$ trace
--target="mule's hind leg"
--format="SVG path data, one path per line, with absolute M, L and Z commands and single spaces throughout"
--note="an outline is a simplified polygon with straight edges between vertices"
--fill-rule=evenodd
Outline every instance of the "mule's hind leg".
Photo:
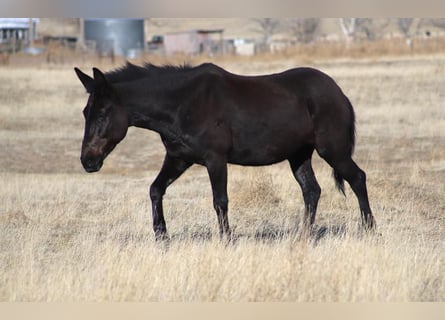
M 227 183 L 227 161 L 224 156 L 216 155 L 209 155 L 207 161 L 206 166 L 209 176 L 211 184 L 213 196 L 213 203 L 217 216 L 220 236 L 221 240 L 225 235 L 229 239 L 231 239 L 231 231 L 229 226 L 228 215 L 228 206 Z
M 354 161 L 350 157 L 344 160 L 336 161 L 328 161 L 333 168 L 338 180 L 339 179 L 344 178 L 350 185 L 358 200 L 360 208 L 362 220 L 362 223 L 366 229 L 371 229 L 375 228 L 375 220 L 372 214 L 369 203 L 366 182 L 366 175 L 364 171 L 360 169 Z
M 289 162 L 293 173 L 302 190 L 305 206 L 305 211 L 303 219 L 301 234 L 303 238 L 308 236 L 315 220 L 316 213 L 319 197 L 320 199 L 321 190 L 313 171 L 311 163 L 311 157 L 314 149 L 309 147 L 298 153 L 293 158 L 289 159 Z

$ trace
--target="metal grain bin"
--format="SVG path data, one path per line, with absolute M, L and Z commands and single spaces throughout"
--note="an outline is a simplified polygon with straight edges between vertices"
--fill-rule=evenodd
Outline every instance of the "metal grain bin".
M 84 19 L 84 36 L 86 41 L 94 41 L 99 54 L 104 55 L 120 55 L 128 57 L 134 57 L 135 52 L 141 52 L 144 48 L 144 19 Z

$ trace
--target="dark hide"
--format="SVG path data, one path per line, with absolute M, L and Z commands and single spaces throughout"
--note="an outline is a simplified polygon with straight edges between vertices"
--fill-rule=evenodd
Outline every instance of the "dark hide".
M 105 158 L 125 136 L 129 125 L 158 131 L 167 151 L 162 168 L 150 189 L 153 217 L 153 228 L 157 238 L 163 238 L 167 235 L 162 205 L 162 198 L 168 186 L 193 164 L 200 164 L 207 168 L 213 192 L 213 203 L 218 219 L 220 234 L 231 236 L 227 214 L 228 205 L 227 186 L 227 163 L 255 166 L 268 165 L 287 160 L 302 190 L 306 209 L 303 221 L 303 231 L 309 231 L 314 222 L 317 206 L 321 191 L 312 169 L 311 160 L 314 149 L 333 169 L 337 187 L 344 192 L 343 180 L 347 181 L 357 196 L 365 229 L 371 229 L 376 225 L 368 202 L 365 174 L 351 158 L 355 141 L 355 120 L 352 105 L 332 78 L 317 70 L 309 68 L 298 68 L 275 74 L 260 76 L 243 76 L 232 74 L 213 64 L 205 64 L 195 67 L 184 66 L 180 67 L 147 65 L 143 67 L 128 64 L 121 69 L 104 74 L 94 67 L 94 79 L 75 68 L 77 74 L 90 96 L 84 111 L 86 123 L 81 155 L 81 161 L 87 173 L 100 170 Z

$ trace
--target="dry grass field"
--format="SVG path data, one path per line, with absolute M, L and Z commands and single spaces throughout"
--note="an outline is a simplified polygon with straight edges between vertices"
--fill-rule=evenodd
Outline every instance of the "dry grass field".
M 361 233 L 357 200 L 348 185 L 346 199 L 335 190 L 330 168 L 314 154 L 314 169 L 322 189 L 314 236 L 307 242 L 295 242 L 291 231 L 303 213 L 302 195 L 286 163 L 257 168 L 229 166 L 229 217 L 237 240 L 229 244 L 219 241 L 209 182 L 205 170 L 198 166 L 192 168 L 167 190 L 164 203 L 167 225 L 172 239 L 168 245 L 154 242 L 148 188 L 160 167 L 164 152 L 159 136 L 146 130 L 131 128 L 126 138 L 107 159 L 101 172 L 93 174 L 84 173 L 79 160 L 83 126 L 82 110 L 87 97 L 70 65 L 27 68 L 0 67 L 0 301 L 318 301 L 328 302 L 381 301 L 445 301 L 445 55 L 424 55 L 400 58 L 323 60 L 309 62 L 335 78 L 354 104 L 357 117 L 357 142 L 354 158 L 367 173 L 370 200 L 378 225 L 377 234 Z M 277 72 L 303 63 L 295 57 L 221 59 L 215 61 L 232 72 L 247 74 Z M 89 68 L 93 65 L 85 62 L 82 67 Z

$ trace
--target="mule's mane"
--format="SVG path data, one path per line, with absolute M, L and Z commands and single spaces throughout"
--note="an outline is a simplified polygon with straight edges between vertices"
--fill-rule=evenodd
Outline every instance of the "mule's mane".
M 186 71 L 194 70 L 199 67 L 193 67 L 187 64 L 181 65 L 168 65 L 158 66 L 151 64 L 147 63 L 142 66 L 135 65 L 128 62 L 124 66 L 116 69 L 109 72 L 105 73 L 105 77 L 109 82 L 114 83 L 124 82 L 146 78 L 150 78 L 154 79 L 159 77 L 172 76 L 178 76 L 182 74 Z

